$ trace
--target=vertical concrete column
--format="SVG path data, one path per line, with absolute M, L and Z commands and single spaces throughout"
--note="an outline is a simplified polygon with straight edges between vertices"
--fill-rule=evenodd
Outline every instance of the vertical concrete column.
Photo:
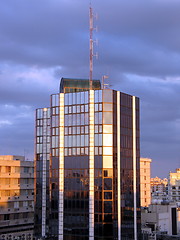
M 63 220 L 64 202 L 64 93 L 60 93 L 60 95 L 59 102 L 60 100 L 59 109 L 59 148 L 59 219 L 58 228 L 59 226 L 58 233 L 58 238 L 59 240 L 63 240 Z
M 120 92 L 117 92 L 117 175 L 118 173 L 117 180 L 117 184 L 118 200 L 118 240 L 121 240 L 121 165 L 120 152 L 121 148 L 120 137 L 120 110 Z
M 90 90 L 89 93 L 89 240 L 94 240 L 94 90 Z
M 43 139 L 42 156 L 43 156 L 42 177 L 42 236 L 45 237 L 46 233 L 46 185 L 47 171 L 46 167 L 47 163 L 46 164 L 47 160 L 47 108 L 43 108 L 43 125 L 42 129 Z
M 137 183 L 136 179 L 137 175 L 136 170 L 136 139 L 136 98 L 134 95 L 132 98 L 132 107 L 133 123 L 133 184 L 134 200 L 134 240 L 137 240 L 137 189 Z

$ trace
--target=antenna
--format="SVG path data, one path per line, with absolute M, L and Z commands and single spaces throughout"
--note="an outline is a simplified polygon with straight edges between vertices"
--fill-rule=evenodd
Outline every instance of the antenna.
M 90 56 L 89 69 L 89 78 L 90 88 L 92 91 L 93 85 L 92 87 L 93 83 L 92 85 L 93 75 L 93 56 L 96 56 L 97 58 L 97 54 L 94 55 L 93 50 L 93 42 L 94 44 L 93 37 L 93 29 L 94 31 L 93 22 L 93 10 L 91 6 L 91 2 L 90 4 L 89 11 L 89 30 L 90 36 L 89 34 L 90 38 L 90 53 L 89 58 Z M 97 28 L 96 29 L 97 31 Z

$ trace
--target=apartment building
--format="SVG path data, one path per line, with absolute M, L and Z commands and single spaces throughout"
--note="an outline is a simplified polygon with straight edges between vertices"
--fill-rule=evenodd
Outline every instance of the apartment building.
M 141 207 L 148 207 L 151 202 L 151 187 L 150 183 L 151 171 L 151 164 L 152 160 L 149 158 L 140 158 L 140 185 L 141 203 Z
M 20 156 L 8 155 L 0 156 L 0 240 L 33 240 L 33 231 L 34 223 L 33 219 L 34 211 L 34 165 L 33 161 L 26 161 L 24 156 Z

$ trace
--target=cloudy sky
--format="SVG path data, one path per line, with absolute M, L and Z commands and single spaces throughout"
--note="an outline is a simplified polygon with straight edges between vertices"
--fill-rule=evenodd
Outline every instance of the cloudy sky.
M 98 31 L 94 33 L 94 39 L 98 39 L 98 46 L 94 50 L 98 52 L 99 57 L 94 62 L 94 78 L 101 79 L 102 75 L 109 75 L 107 82 L 115 89 L 140 97 L 141 101 L 141 157 L 152 158 L 152 176 L 167 177 L 169 171 L 175 171 L 175 168 L 180 167 L 180 5 L 179 1 L 161 0 L 143 1 L 135 0 L 131 1 L 115 0 L 92 0 L 93 10 L 99 14 L 95 24 L 98 25 Z M 0 0 L 0 154 L 11 154 L 24 155 L 28 158 L 33 158 L 35 109 L 49 106 L 49 95 L 58 92 L 60 77 L 88 78 L 89 74 L 89 29 L 89 0 L 33 0 L 29 1 L 19 0 Z

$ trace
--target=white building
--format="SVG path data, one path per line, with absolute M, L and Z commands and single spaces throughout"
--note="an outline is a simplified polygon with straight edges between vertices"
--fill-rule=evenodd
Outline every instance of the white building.
M 180 205 L 180 168 L 177 168 L 175 173 L 170 172 L 169 174 L 168 183 L 168 192 L 169 200 L 175 202 L 179 205 Z
M 154 204 L 159 204 L 164 201 L 169 201 L 168 194 L 167 196 L 167 191 L 168 179 L 166 178 L 162 179 L 156 176 L 155 178 L 151 178 L 151 203 Z
M 149 207 L 149 209 L 141 213 L 141 216 L 142 226 L 146 227 L 150 227 L 152 230 L 153 231 L 159 233 L 164 233 L 170 235 L 176 235 L 180 234 L 179 225 L 180 224 L 179 219 L 179 212 L 176 206 L 176 204 L 163 204 L 165 205 L 159 204 L 151 204 Z

